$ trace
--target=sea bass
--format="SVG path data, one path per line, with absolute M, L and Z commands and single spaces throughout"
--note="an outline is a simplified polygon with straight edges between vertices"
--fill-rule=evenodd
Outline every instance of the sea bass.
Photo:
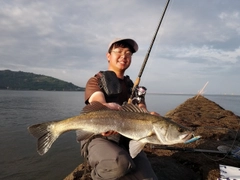
M 170 145 L 178 143 L 183 143 L 192 138 L 192 132 L 188 129 L 180 125 L 175 122 L 161 116 L 155 116 L 133 104 L 127 104 L 123 106 L 118 110 L 109 109 L 109 108 L 98 102 L 92 102 L 91 104 L 84 107 L 80 115 L 63 120 L 43 123 L 30 126 L 28 129 L 31 134 L 38 139 L 38 153 L 43 156 L 50 148 L 55 140 L 62 134 L 68 131 L 77 130 L 77 141 L 79 142 L 89 138 L 94 135 L 113 130 L 130 139 L 129 150 L 131 157 L 134 158 L 144 147 L 146 143 L 155 144 Z

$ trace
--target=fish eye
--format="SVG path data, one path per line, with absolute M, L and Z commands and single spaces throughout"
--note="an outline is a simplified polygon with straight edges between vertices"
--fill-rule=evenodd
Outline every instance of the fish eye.
M 180 127 L 178 129 L 179 132 L 184 132 L 184 129 Z

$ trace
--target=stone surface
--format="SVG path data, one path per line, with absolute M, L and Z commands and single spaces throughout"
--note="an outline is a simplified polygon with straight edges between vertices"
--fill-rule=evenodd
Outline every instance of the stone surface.
M 239 130 L 240 124 L 240 117 L 235 115 L 233 112 L 224 109 L 216 103 L 209 100 L 203 96 L 196 96 L 189 99 L 174 109 L 169 112 L 164 116 L 170 118 L 176 122 L 185 126 L 193 129 L 195 134 L 203 137 L 199 140 L 189 144 L 179 144 L 172 146 L 159 146 L 159 147 L 148 145 L 144 149 L 148 156 L 153 168 L 157 175 L 159 180 L 206 180 L 215 180 L 220 177 L 219 164 L 222 164 L 231 166 L 240 167 L 240 159 L 234 158 L 232 155 L 219 153 L 217 147 L 224 145 L 234 149 L 240 145 L 240 134 Z M 83 164 L 81 164 L 71 173 L 64 180 L 76 180 L 81 178 L 83 173 Z M 91 179 L 91 178 L 88 172 L 86 179 Z M 217 152 L 204 152 L 205 150 L 215 151 Z

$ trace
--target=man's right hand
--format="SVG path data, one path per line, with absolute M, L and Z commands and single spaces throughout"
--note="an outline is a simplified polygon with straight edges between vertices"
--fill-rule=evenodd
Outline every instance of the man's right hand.
M 114 131 L 108 131 L 100 134 L 102 134 L 102 136 L 108 136 L 118 134 L 118 132 Z
M 115 103 L 103 103 L 103 105 L 104 105 L 111 109 L 119 110 L 121 106 L 119 104 Z

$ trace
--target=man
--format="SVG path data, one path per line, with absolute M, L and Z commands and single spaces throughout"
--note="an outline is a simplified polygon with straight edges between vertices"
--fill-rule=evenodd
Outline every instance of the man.
M 88 161 L 92 169 L 91 175 L 94 180 L 107 179 L 111 180 L 118 179 L 151 179 L 156 180 L 157 178 L 144 152 L 142 150 L 133 160 L 128 151 L 128 145 L 129 139 L 128 139 L 113 131 L 102 132 L 102 137 L 98 137 L 94 138 L 87 143 L 83 141 L 82 146 L 83 150 L 87 150 L 87 155 Z M 85 92 L 85 103 L 88 104 L 94 101 L 97 101 L 112 109 L 118 109 L 125 102 L 127 102 L 130 96 L 133 83 L 128 76 L 124 76 L 125 71 L 130 66 L 133 53 L 135 53 L 138 49 L 137 43 L 131 39 L 114 39 L 109 45 L 108 53 L 106 54 L 108 62 L 108 71 L 100 72 L 88 80 Z M 145 101 L 143 97 L 138 103 L 139 107 L 146 109 Z

